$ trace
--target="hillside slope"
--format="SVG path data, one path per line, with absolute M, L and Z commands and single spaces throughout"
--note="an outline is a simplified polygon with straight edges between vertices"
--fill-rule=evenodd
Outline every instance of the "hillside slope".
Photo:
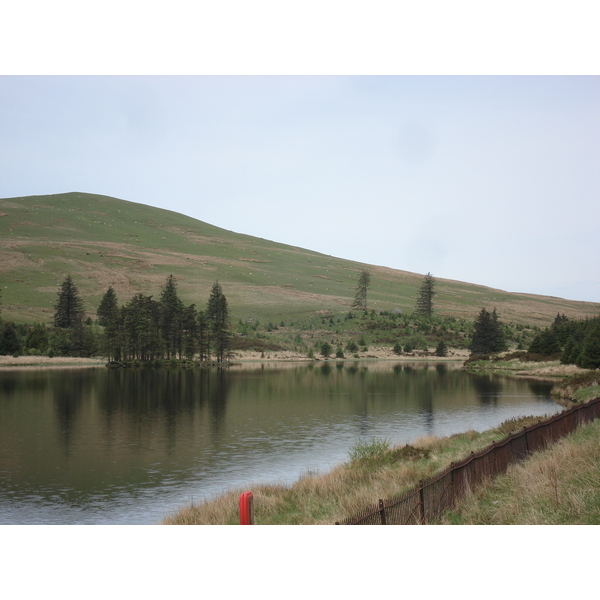
M 182 301 L 204 307 L 214 280 L 219 280 L 227 297 L 234 319 L 266 318 L 279 320 L 313 314 L 319 311 L 345 312 L 351 308 L 359 272 L 366 267 L 372 275 L 368 298 L 369 309 L 412 312 L 423 275 L 350 261 L 287 245 L 225 230 L 174 212 L 104 196 L 81 193 L 0 199 L 0 269 L 2 317 L 20 322 L 51 322 L 59 284 L 70 273 L 80 289 L 89 315 L 93 317 L 102 296 L 110 284 L 114 287 L 121 304 L 137 292 L 157 296 L 168 274 L 175 275 Z M 496 307 L 503 321 L 547 325 L 559 311 L 575 319 L 600 313 L 600 304 L 572 301 L 550 297 L 511 293 L 491 288 L 437 278 L 436 313 L 473 318 L 483 306 Z

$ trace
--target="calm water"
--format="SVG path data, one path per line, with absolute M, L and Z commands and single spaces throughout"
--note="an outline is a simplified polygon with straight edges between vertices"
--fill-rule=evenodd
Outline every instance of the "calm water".
M 481 431 L 514 416 L 551 414 L 561 409 L 549 398 L 550 384 L 485 376 L 472 376 L 460 371 L 460 363 L 376 362 L 367 364 L 330 362 L 317 365 L 298 364 L 233 367 L 228 371 L 75 369 L 71 370 L 0 370 L 0 524 L 151 524 L 190 501 L 198 502 L 231 488 L 249 488 L 256 482 L 292 482 L 308 470 L 323 472 L 347 459 L 349 449 L 361 438 L 386 437 L 395 443 L 406 443 L 426 434 L 447 435 L 472 429 Z

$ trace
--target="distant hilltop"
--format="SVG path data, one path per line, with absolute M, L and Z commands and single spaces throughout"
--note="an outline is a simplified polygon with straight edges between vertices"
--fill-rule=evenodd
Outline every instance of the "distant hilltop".
M 112 285 L 122 302 L 137 293 L 158 295 L 167 275 L 174 274 L 182 301 L 188 303 L 207 297 L 214 282 L 219 281 L 227 297 L 233 320 L 269 319 L 276 320 L 319 314 L 337 314 L 350 311 L 360 271 L 367 270 L 371 273 L 368 310 L 413 312 L 423 274 L 419 274 L 337 258 L 309 250 L 225 230 L 178 213 L 101 195 L 75 193 L 0 199 L 0 226 L 1 318 L 22 322 L 51 322 L 59 286 L 69 273 L 79 287 L 88 314 L 93 317 L 104 292 Z M 441 279 L 434 274 L 436 284 L 435 311 L 440 314 L 473 319 L 482 307 L 496 308 L 504 321 L 548 325 L 559 312 L 574 318 L 599 315 L 600 304 L 535 295 L 511 293 L 470 283 Z

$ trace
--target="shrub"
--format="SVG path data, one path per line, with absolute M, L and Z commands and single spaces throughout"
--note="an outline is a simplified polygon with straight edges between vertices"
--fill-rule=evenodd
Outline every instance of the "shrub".
M 373 437 L 370 441 L 360 440 L 350 449 L 349 453 L 350 463 L 375 461 L 383 459 L 386 452 L 388 452 L 390 448 L 390 440 L 386 438 L 378 439 Z
M 438 345 L 435 352 L 435 355 L 439 357 L 443 357 L 447 356 L 448 352 L 446 345 L 443 340 L 441 340 Z
M 347 343 L 346 348 L 349 352 L 354 353 L 358 351 L 358 345 L 352 340 L 351 340 Z

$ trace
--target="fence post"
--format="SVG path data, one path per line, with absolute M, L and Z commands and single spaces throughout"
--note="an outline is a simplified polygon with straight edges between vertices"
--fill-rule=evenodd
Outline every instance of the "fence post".
M 420 524 L 424 525 L 425 523 L 425 516 L 424 497 L 423 480 L 419 480 L 419 506 L 420 520 Z
M 525 444 L 525 448 L 526 456 L 522 457 L 524 458 L 530 455 L 531 453 L 529 449 L 528 438 L 527 426 L 523 426 L 523 433 Z
M 252 492 L 245 492 L 240 495 L 239 506 L 240 504 L 240 525 L 254 525 L 253 496 Z
M 387 525 L 385 511 L 384 501 L 381 499 L 379 499 L 379 507 L 381 519 L 381 524 L 383 525 Z

